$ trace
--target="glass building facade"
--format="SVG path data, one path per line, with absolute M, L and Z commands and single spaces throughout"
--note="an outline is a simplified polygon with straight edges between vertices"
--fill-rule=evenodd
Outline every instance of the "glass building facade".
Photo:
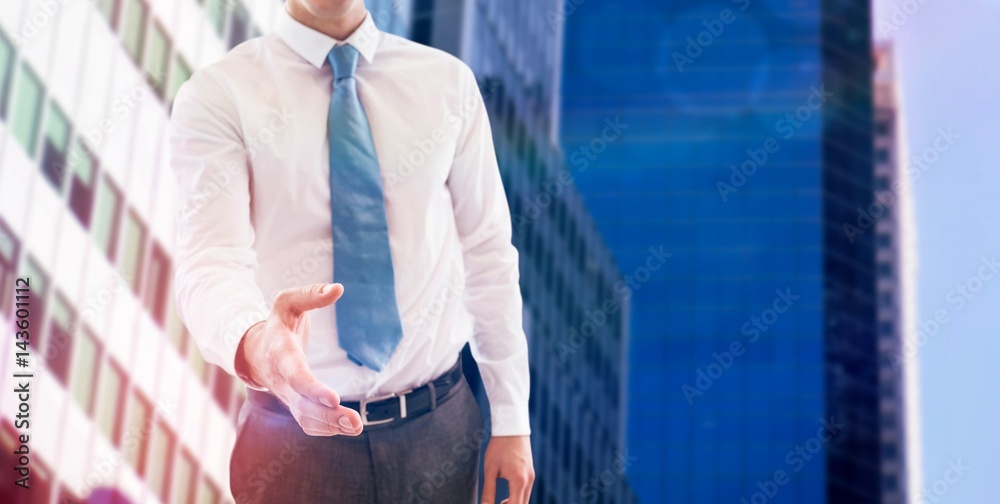
M 478 78 L 490 117 L 497 156 L 512 216 L 514 245 L 519 249 L 525 330 L 528 338 L 532 388 L 530 407 L 536 482 L 531 501 L 542 504 L 571 503 L 630 503 L 636 501 L 626 474 L 637 461 L 625 444 L 626 430 L 628 326 L 631 292 L 615 287 L 623 278 L 571 179 L 572 175 L 558 143 L 559 87 L 562 59 L 562 29 L 550 23 L 539 12 L 559 9 L 560 1 L 496 0 L 413 0 L 408 31 L 400 34 L 449 52 L 467 62 Z M 373 13 L 378 13 L 379 2 L 368 3 Z
M 854 0 L 735 0 L 607 3 L 569 0 L 550 20 L 565 30 L 560 134 L 567 161 L 589 210 L 627 279 L 632 274 L 637 288 L 632 299 L 628 444 L 638 459 L 628 474 L 641 502 L 854 503 L 881 502 L 879 384 L 875 325 L 877 304 L 893 302 L 875 295 L 875 229 L 858 214 L 873 202 L 871 60 L 869 2 Z M 662 246 L 672 254 L 661 269 L 639 276 L 652 248 Z M 619 123 L 622 134 L 610 140 L 605 132 L 608 124 Z

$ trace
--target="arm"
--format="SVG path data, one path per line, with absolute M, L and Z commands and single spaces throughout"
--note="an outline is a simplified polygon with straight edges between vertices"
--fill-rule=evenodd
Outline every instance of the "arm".
M 175 281 L 178 310 L 206 360 L 269 390 L 287 406 L 305 433 L 312 435 L 360 434 L 361 426 L 360 414 L 340 405 L 339 395 L 312 375 L 304 355 L 309 335 L 307 311 L 334 303 L 344 291 L 341 285 L 317 284 L 280 292 L 270 310 L 256 281 L 258 265 L 253 245 L 255 236 L 251 218 L 250 174 L 235 102 L 225 88 L 209 74 L 199 73 L 179 91 L 174 105 L 170 136 L 172 163 L 177 183 L 178 211 L 175 246 L 177 261 Z
M 234 375 L 236 351 L 244 333 L 253 325 L 266 319 L 269 311 L 263 294 L 256 282 L 257 260 L 252 244 L 255 238 L 250 215 L 250 176 L 235 103 L 226 89 L 209 74 L 201 72 L 179 90 L 173 109 L 170 130 L 171 162 L 176 181 L 177 215 L 175 239 L 175 284 L 178 313 L 189 329 L 207 361 Z
M 466 304 L 475 321 L 471 348 L 480 370 L 490 404 L 492 434 L 484 464 L 485 478 L 483 496 L 485 503 L 494 500 L 496 478 L 501 477 L 510 481 L 511 504 L 527 503 L 534 475 L 529 440 L 530 428 L 528 414 L 529 377 L 527 344 L 522 325 L 522 301 L 519 288 L 518 255 L 511 242 L 511 221 L 495 155 L 488 117 L 472 72 L 464 68 L 460 99 L 463 104 L 473 95 L 476 105 L 465 117 L 448 181 L 466 272 Z

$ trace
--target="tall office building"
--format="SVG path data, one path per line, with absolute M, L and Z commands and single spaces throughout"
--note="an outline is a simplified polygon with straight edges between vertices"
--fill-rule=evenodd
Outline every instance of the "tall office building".
M 20 434 L 30 434 L 31 469 L 30 492 L 11 486 L 12 478 L 4 477 L 0 501 L 13 503 L 120 502 L 216 503 L 228 501 L 228 455 L 234 439 L 235 416 L 244 390 L 230 376 L 206 364 L 174 314 L 170 292 L 172 235 L 175 216 L 166 138 L 171 99 L 193 70 L 207 64 L 244 39 L 270 27 L 278 1 L 202 0 L 103 0 L 47 1 L 9 0 L 0 12 L 0 320 L 6 338 L 12 337 L 14 277 L 26 276 L 31 279 L 30 324 L 34 376 L 30 383 L 30 429 L 14 428 L 18 399 L 15 393 L 15 347 L 12 338 L 0 348 L 0 460 L 9 473 Z
M 222 0 L 37 2 L 18 0 L 0 15 L 0 316 L 4 327 L 11 327 L 14 277 L 26 275 L 32 279 L 31 319 L 34 372 L 30 431 L 14 428 L 14 345 L 1 349 L 0 436 L 4 463 L 11 467 L 19 433 L 31 434 L 32 493 L 4 486 L 0 492 L 2 502 L 126 502 L 213 503 L 230 501 L 226 468 L 243 387 L 219 369 L 206 365 L 172 308 L 170 251 L 175 215 L 166 139 L 171 99 L 193 70 L 210 63 L 243 40 L 269 30 L 280 2 Z M 621 277 L 573 188 L 556 182 L 565 170 L 556 141 L 560 36 L 552 27 L 531 18 L 528 2 L 401 2 L 374 0 L 368 4 L 381 28 L 447 49 L 469 62 L 479 77 L 491 117 L 503 177 L 515 218 L 515 241 L 521 251 L 526 330 L 531 348 L 533 435 L 538 473 L 534 502 L 633 502 L 624 471 L 632 462 L 624 443 L 628 298 L 613 286 Z
M 536 467 L 536 485 L 532 501 L 545 504 L 581 502 L 628 503 L 635 499 L 625 473 L 636 463 L 625 442 L 629 288 L 616 288 L 622 277 L 579 196 L 558 145 L 559 89 L 561 66 L 561 25 L 548 22 L 551 15 L 559 12 L 561 1 L 551 0 L 541 3 L 524 0 L 414 0 L 410 38 L 447 51 L 463 59 L 477 74 L 491 120 L 496 151 L 513 218 L 514 242 L 521 254 L 521 284 L 524 303 L 524 323 L 530 346 L 532 443 Z
M 916 302 L 915 282 L 917 265 L 912 194 L 904 157 L 906 151 L 892 46 L 880 45 L 875 48 L 874 99 L 875 185 L 888 209 L 876 222 L 877 295 L 887 300 L 878 307 L 878 344 L 880 356 L 880 392 L 883 494 L 883 504 L 900 504 L 915 502 L 921 497 L 918 400 L 918 361 L 913 353 L 917 347 Z
M 870 220 L 859 223 L 858 208 L 866 212 L 873 200 L 871 56 L 868 1 L 768 0 L 674 1 L 638 0 L 625 7 L 594 2 L 566 2 L 561 137 L 571 167 L 579 167 L 578 188 L 625 274 L 646 263 L 649 247 L 662 245 L 674 255 L 635 294 L 632 310 L 629 443 L 639 460 L 629 475 L 641 502 L 881 503 L 882 486 L 880 397 L 876 318 L 880 298 L 876 292 L 875 233 Z M 602 146 L 602 131 L 609 120 L 628 125 L 619 139 Z M 867 229 L 864 233 L 849 233 L 845 225 Z

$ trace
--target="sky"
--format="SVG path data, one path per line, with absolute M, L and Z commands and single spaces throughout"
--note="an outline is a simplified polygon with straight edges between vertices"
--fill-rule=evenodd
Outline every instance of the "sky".
M 969 504 L 996 502 L 997 469 L 1000 465 L 1000 384 L 998 378 L 1000 339 L 1000 274 L 988 279 L 993 270 L 979 268 L 994 257 L 1000 262 L 1000 165 L 996 151 L 1000 138 L 1000 0 L 874 0 L 873 23 L 875 38 L 892 41 L 896 55 L 908 154 L 912 155 L 932 146 L 941 128 L 958 134 L 953 145 L 912 184 L 917 226 L 918 286 L 918 320 L 927 322 L 941 309 L 947 312 L 947 322 L 917 350 L 920 375 L 924 488 L 928 502 Z M 963 295 L 958 285 L 981 289 Z

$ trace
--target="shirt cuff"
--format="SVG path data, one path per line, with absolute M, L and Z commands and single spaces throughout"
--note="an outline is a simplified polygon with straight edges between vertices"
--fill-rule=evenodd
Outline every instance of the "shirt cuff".
M 219 350 L 219 362 L 214 363 L 233 376 L 237 376 L 235 368 L 235 361 L 238 348 L 243 337 L 251 326 L 267 319 L 267 313 L 259 309 L 250 309 L 233 318 L 224 331 L 220 349 Z
M 501 404 L 495 406 L 491 404 L 490 410 L 491 420 L 491 437 L 508 436 L 529 436 L 531 432 L 527 405 L 513 405 Z

